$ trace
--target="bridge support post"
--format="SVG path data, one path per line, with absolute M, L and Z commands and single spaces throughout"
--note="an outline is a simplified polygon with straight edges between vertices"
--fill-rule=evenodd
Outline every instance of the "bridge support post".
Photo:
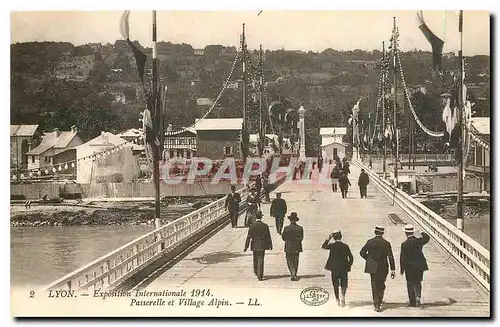
M 305 113 L 306 111 L 302 105 L 298 110 L 299 116 L 299 120 L 300 140 L 300 145 L 299 158 L 301 162 L 304 162 L 306 157 L 305 150 Z

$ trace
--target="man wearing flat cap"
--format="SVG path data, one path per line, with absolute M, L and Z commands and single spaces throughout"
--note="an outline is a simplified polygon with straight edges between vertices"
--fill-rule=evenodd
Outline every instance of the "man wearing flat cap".
M 288 217 L 290 221 L 290 225 L 285 227 L 282 234 L 282 238 L 285 242 L 284 251 L 286 255 L 286 259 L 288 268 L 291 274 L 291 281 L 298 281 L 299 279 L 297 276 L 298 267 L 299 263 L 299 255 L 303 250 L 302 246 L 303 234 L 303 228 L 296 223 L 299 219 L 296 212 L 292 212 Z
M 364 272 L 370 274 L 371 280 L 372 294 L 375 312 L 380 312 L 385 290 L 385 282 L 387 278 L 389 265 L 391 270 L 391 278 L 395 279 L 395 264 L 391 244 L 382 237 L 385 231 L 383 227 L 376 226 L 374 232 L 376 237 L 370 238 L 360 251 L 361 257 L 366 260 L 365 268 Z
M 253 252 L 253 262 L 254 272 L 260 282 L 263 280 L 264 266 L 264 256 L 266 250 L 273 250 L 272 242 L 268 225 L 261 221 L 263 215 L 261 211 L 257 211 L 254 216 L 256 220 L 254 223 L 249 226 L 248 232 L 245 244 L 244 252 L 246 252 L 251 242 L 251 249 Z
M 414 236 L 415 231 L 413 225 L 407 224 L 403 229 L 407 238 L 401 245 L 400 262 L 401 274 L 405 274 L 409 299 L 409 307 L 421 306 L 421 297 L 423 273 L 428 270 L 428 266 L 422 250 L 423 246 L 428 243 L 430 239 L 429 235 L 424 232 L 421 232 L 421 239 Z
M 334 289 L 335 297 L 339 306 L 344 307 L 345 305 L 345 297 L 348 285 L 348 273 L 351 269 L 353 262 L 353 256 L 348 245 L 341 241 L 342 237 L 341 231 L 337 230 L 330 234 L 329 238 L 325 240 L 321 247 L 324 249 L 329 250 L 329 256 L 325 268 L 331 272 L 331 278 Z M 339 295 L 339 285 L 341 289 L 340 298 Z M 333 238 L 334 242 L 330 242 Z

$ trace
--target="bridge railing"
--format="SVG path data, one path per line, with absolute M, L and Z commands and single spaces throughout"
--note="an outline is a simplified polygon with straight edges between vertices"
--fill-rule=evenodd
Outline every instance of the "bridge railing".
M 374 183 L 391 199 L 421 226 L 431 236 L 442 246 L 482 285 L 490 292 L 490 252 L 478 243 L 427 207 L 414 199 L 399 189 L 395 187 L 388 181 L 372 171 L 366 166 L 359 162 L 354 162 L 366 171 L 370 177 L 370 181 Z
M 214 229 L 217 222 L 228 217 L 228 213 L 225 209 L 225 197 L 190 213 L 144 235 L 99 258 L 44 287 L 42 291 L 66 289 L 80 291 L 111 290 L 116 288 L 146 267 L 170 252 L 174 251 L 185 241 L 202 232 L 209 232 Z M 249 193 L 248 187 L 244 187 L 236 192 L 240 194 L 243 204 Z M 285 179 L 286 175 L 280 175 L 272 187 L 280 185 Z

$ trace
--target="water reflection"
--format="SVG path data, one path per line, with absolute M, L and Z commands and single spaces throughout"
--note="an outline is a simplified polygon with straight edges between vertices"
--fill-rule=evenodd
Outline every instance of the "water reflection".
M 31 285 L 38 286 L 47 284 L 115 249 L 146 233 L 151 230 L 152 226 L 70 226 L 66 227 L 11 227 L 11 285 Z

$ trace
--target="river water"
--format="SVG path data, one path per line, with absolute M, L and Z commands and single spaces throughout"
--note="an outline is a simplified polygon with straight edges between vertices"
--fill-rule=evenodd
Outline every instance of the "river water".
M 111 251 L 152 230 L 154 226 L 133 226 L 77 226 L 43 227 L 11 227 L 11 286 L 42 286 L 48 284 Z

